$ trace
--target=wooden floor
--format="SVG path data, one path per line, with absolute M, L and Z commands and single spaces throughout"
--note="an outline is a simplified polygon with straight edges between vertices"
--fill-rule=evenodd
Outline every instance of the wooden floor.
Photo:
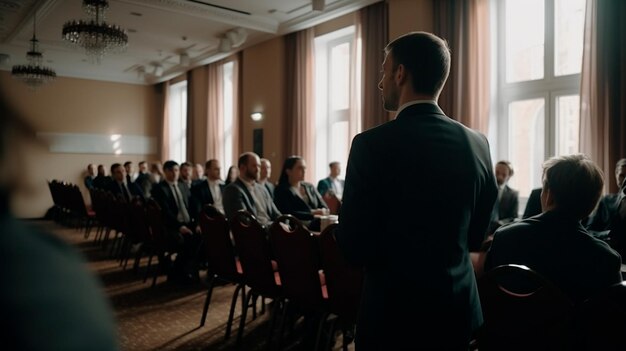
M 61 226 L 53 222 L 37 221 L 35 223 L 54 233 L 81 251 L 88 263 L 89 269 L 100 277 L 105 291 L 109 298 L 117 320 L 119 333 L 119 340 L 122 350 L 235 350 L 235 342 L 240 313 L 239 304 L 236 310 L 232 337 L 225 341 L 224 336 L 230 300 L 235 287 L 231 285 L 217 286 L 214 290 L 206 324 L 202 327 L 198 327 L 206 294 L 205 283 L 189 286 L 174 285 L 166 282 L 165 276 L 159 277 L 155 288 L 150 288 L 150 280 L 144 284 L 142 278 L 148 260 L 143 259 L 138 276 L 134 274 L 131 269 L 123 270 L 116 260 L 110 258 L 99 245 L 93 244 L 93 236 L 86 240 L 82 232 Z M 265 341 L 269 326 L 269 312 L 251 322 L 249 313 L 242 350 L 265 350 Z M 285 340 L 286 350 L 300 350 L 299 341 L 301 322 L 294 327 L 294 332 Z M 338 337 L 334 349 L 339 350 L 342 337 Z M 354 350 L 354 344 L 350 344 L 350 350 Z

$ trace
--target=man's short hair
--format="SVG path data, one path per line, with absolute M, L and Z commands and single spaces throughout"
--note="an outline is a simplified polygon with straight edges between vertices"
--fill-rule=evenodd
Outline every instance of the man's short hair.
M 340 162 L 336 161 L 332 161 L 334 162 L 329 163 L 329 168 L 333 169 L 331 168 L 336 165 L 340 165 Z
M 116 168 L 123 166 L 119 163 L 115 163 L 111 165 L 110 169 L 110 173 L 113 174 L 115 170 L 116 169 L 118 169 Z
M 89 169 L 89 167 L 92 167 L 92 169 L 94 165 L 91 163 L 87 165 L 87 169 Z
M 451 61 L 450 50 L 446 41 L 431 33 L 425 32 L 411 32 L 397 38 L 388 44 L 385 48 L 385 52 L 393 58 L 393 71 L 395 72 L 400 63 L 410 73 L 413 90 L 418 93 L 422 93 L 435 96 L 439 94 L 443 87 L 449 74 Z
M 602 172 L 598 166 L 586 156 L 582 154 L 571 155 L 552 158 L 543 163 L 543 185 L 544 189 L 548 189 L 553 198 L 557 208 L 577 218 L 583 218 L 590 214 L 597 204 L 601 196 L 604 183 Z
M 210 169 L 213 163 L 219 161 L 216 159 L 212 159 L 208 160 L 205 164 L 205 168 L 207 169 Z
M 244 165 L 248 165 L 247 164 L 249 157 L 259 157 L 253 152 L 245 152 L 239 156 L 237 165 L 238 167 L 239 168 Z
M 123 164 L 124 166 L 125 167 L 132 164 L 132 161 L 127 161 Z
M 147 163 L 145 162 L 147 161 L 141 161 L 137 164 L 140 166 Z
M 180 164 L 180 168 L 187 167 L 192 167 L 192 164 L 188 162 L 182 162 L 184 163 Z
M 172 169 L 176 166 L 178 166 L 178 164 L 177 162 L 172 160 L 167 160 L 163 165 L 163 170 L 174 170 Z
M 621 158 L 623 159 L 618 160 L 616 164 L 615 172 L 616 174 L 620 173 L 622 167 L 626 167 L 626 158 Z
M 514 169 L 511 163 L 511 162 L 505 160 L 501 160 L 496 163 L 496 167 L 498 165 L 502 165 L 506 166 L 509 170 L 509 177 L 512 177 L 514 173 Z

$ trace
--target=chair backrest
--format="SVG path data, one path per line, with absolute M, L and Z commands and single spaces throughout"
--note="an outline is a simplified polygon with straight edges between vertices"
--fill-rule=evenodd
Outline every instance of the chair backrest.
M 280 290 L 275 281 L 274 272 L 270 247 L 266 234 L 265 229 L 261 226 L 253 215 L 246 211 L 241 210 L 234 215 L 230 221 L 230 225 L 235 242 L 236 249 L 242 267 L 244 280 L 246 284 L 262 295 L 274 295 L 278 294 Z
M 205 205 L 200 216 L 200 224 L 202 231 L 209 264 L 209 271 L 227 280 L 234 281 L 238 279 L 238 276 L 233 244 L 231 242 L 229 225 L 224 215 L 211 205 Z
M 590 350 L 626 350 L 626 338 L 624 338 L 624 331 L 626 331 L 626 282 L 622 282 L 611 287 L 605 291 L 593 297 L 582 303 L 578 311 L 577 320 L 579 343 L 581 349 Z
M 319 273 L 320 269 L 318 247 L 311 234 L 299 220 L 290 215 L 283 215 L 276 220 L 270 228 L 270 240 L 277 263 L 284 293 L 286 297 L 302 306 L 315 308 L 321 306 L 324 302 Z
M 360 302 L 363 280 L 363 271 L 348 264 L 343 257 L 338 246 L 334 234 L 339 224 L 330 224 L 320 235 L 319 240 L 321 265 L 324 271 L 328 293 L 329 310 L 345 319 L 352 321 L 356 320 L 358 310 Z
M 165 231 L 165 227 L 163 221 L 161 208 L 158 204 L 154 199 L 149 199 L 146 206 L 147 216 L 147 220 L 150 231 L 150 238 L 152 243 L 157 251 L 166 251 L 167 245 L 167 236 Z
M 488 272 L 478 281 L 478 285 L 485 324 L 478 335 L 479 350 L 519 350 L 534 349 L 559 350 L 568 349 L 572 346 L 573 334 L 573 304 L 558 288 L 537 273 L 525 266 L 515 265 L 503 265 L 495 268 Z
M 130 218 L 129 222 L 130 226 L 130 232 L 134 238 L 134 242 L 143 242 L 148 241 L 150 237 L 149 230 L 149 225 L 148 227 L 146 208 L 142 199 L 138 197 L 131 199 L 130 208 Z
M 323 195 L 323 199 L 326 203 L 329 209 L 330 214 L 336 215 L 340 213 L 339 212 L 341 206 L 341 202 L 337 197 L 336 195 L 331 192 L 327 192 L 327 193 Z

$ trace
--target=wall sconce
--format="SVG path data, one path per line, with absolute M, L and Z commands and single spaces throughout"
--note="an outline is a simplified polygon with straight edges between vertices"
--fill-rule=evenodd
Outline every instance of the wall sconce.
M 254 121 L 258 121 L 262 120 L 263 116 L 264 115 L 260 112 L 256 112 L 251 114 L 251 119 Z

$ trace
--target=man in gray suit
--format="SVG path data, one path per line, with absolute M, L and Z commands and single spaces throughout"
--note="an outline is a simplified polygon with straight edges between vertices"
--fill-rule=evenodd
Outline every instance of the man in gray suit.
M 261 225 L 267 225 L 281 215 L 280 211 L 276 207 L 267 189 L 257 182 L 260 175 L 260 159 L 258 155 L 252 152 L 246 152 L 240 156 L 238 161 L 239 175 L 236 181 L 230 184 L 224 188 L 223 197 L 223 204 L 226 217 L 230 219 L 240 210 L 246 210 L 255 216 Z
M 437 100 L 450 71 L 450 51 L 445 41 L 431 33 L 413 32 L 400 37 L 388 44 L 380 83 L 385 109 L 398 112 L 394 120 L 359 134 L 353 140 L 349 158 L 342 207 L 336 239 L 347 261 L 365 267 L 365 279 L 356 335 L 357 350 L 383 350 L 428 349 L 467 350 L 471 334 L 482 324 L 482 313 L 469 251 L 478 251 L 484 238 L 497 192 L 487 140 L 484 136 L 447 117 L 437 105 Z M 394 189 L 379 186 L 394 183 Z

